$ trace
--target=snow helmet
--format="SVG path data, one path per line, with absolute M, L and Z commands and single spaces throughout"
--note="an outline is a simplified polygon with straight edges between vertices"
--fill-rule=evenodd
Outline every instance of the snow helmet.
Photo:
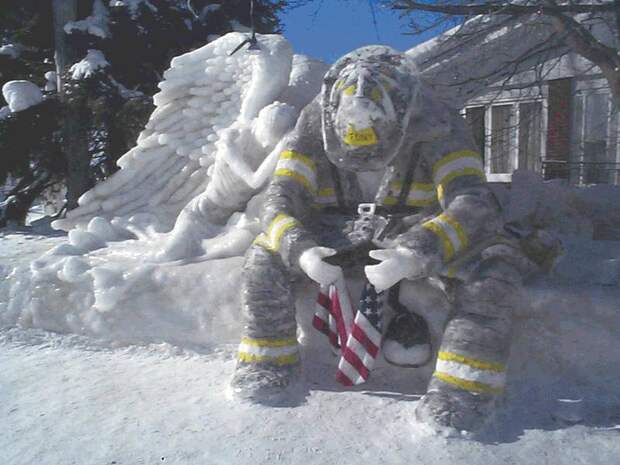
M 389 47 L 383 46 L 367 46 L 356 50 L 342 57 L 329 69 L 324 78 L 321 94 L 323 142 L 327 156 L 332 163 L 341 168 L 354 171 L 372 171 L 384 168 L 393 160 L 403 143 L 414 103 L 419 87 L 418 74 L 415 65 L 409 57 Z

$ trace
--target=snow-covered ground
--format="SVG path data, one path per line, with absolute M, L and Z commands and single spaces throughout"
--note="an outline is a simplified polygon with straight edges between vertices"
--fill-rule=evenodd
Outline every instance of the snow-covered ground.
M 550 359 L 565 351 L 576 357 L 574 371 L 541 372 L 549 367 L 543 355 L 532 357 L 541 347 L 549 347 L 532 332 L 538 322 L 521 318 L 511 368 L 511 388 L 494 428 L 478 442 L 434 436 L 416 426 L 412 413 L 424 389 L 429 370 L 399 370 L 380 363 L 367 386 L 351 390 L 343 388 L 334 381 L 335 362 L 309 334 L 304 354 L 307 397 L 299 407 L 272 408 L 239 404 L 226 399 L 226 385 L 234 367 L 235 344 L 219 343 L 208 346 L 159 344 L 128 344 L 7 326 L 0 331 L 0 464 L 148 464 L 157 463 L 225 465 L 250 463 L 263 464 L 397 464 L 403 463 L 446 464 L 616 464 L 620 455 L 620 401 L 617 377 L 602 378 L 609 354 L 593 354 L 618 329 L 601 327 L 620 323 L 617 308 L 620 288 L 591 286 L 565 289 L 566 306 L 575 310 L 554 321 L 565 326 L 565 347 L 556 347 L 558 354 L 547 354 Z M 0 256 L 4 267 L 27 266 L 32 258 L 67 239 L 43 234 L 30 230 L 0 230 Z M 542 311 L 565 312 L 564 308 L 546 308 L 558 301 L 543 284 L 530 291 Z M 592 340 L 592 331 L 601 331 L 601 341 Z M 574 317 L 588 309 L 591 319 Z M 617 346 L 607 348 L 617 355 Z M 601 366 L 590 365 L 599 358 Z M 591 340 L 576 341 L 581 336 Z

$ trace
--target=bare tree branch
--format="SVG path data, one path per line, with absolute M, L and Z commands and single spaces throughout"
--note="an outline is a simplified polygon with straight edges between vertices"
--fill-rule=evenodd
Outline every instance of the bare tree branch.
M 524 5 L 509 3 L 457 4 L 436 4 L 421 3 L 410 0 L 398 0 L 390 4 L 391 8 L 398 10 L 411 10 L 424 11 L 451 15 L 468 16 L 491 14 L 520 15 L 539 14 L 577 13 L 600 12 L 616 12 L 617 6 L 611 3 L 593 4 L 567 4 L 551 6 L 547 5 Z

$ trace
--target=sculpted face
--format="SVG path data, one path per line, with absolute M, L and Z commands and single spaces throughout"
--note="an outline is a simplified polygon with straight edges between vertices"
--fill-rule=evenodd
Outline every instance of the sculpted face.
M 373 46 L 358 50 L 338 61 L 326 75 L 323 90 L 323 133 L 326 152 L 330 161 L 340 168 L 355 171 L 371 171 L 383 169 L 393 160 L 402 144 L 414 87 L 415 77 L 408 65 L 404 68 L 407 73 L 402 72 L 400 63 L 409 61 L 402 55 L 386 47 Z

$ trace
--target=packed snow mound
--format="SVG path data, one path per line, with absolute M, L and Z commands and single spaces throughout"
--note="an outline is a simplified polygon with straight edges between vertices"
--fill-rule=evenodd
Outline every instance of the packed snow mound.
M 42 93 L 38 86 L 31 82 L 26 80 L 14 80 L 4 84 L 2 88 L 2 93 L 4 98 L 8 104 L 9 109 L 13 112 L 19 112 L 25 110 L 42 102 L 44 98 Z
M 81 31 L 93 35 L 102 39 L 106 39 L 110 34 L 107 24 L 108 15 L 109 15 L 108 11 L 102 0 L 95 0 L 93 4 L 93 11 L 91 15 L 82 20 L 69 22 L 63 27 L 66 34 L 71 34 L 75 31 Z
M 100 50 L 89 49 L 86 56 L 80 61 L 71 66 L 69 71 L 73 80 L 79 80 L 88 78 L 94 75 L 100 70 L 110 66 L 104 55 Z
M 6 55 L 14 59 L 17 59 L 21 53 L 21 51 L 22 47 L 18 45 L 14 44 L 8 44 L 0 47 L 0 55 Z

